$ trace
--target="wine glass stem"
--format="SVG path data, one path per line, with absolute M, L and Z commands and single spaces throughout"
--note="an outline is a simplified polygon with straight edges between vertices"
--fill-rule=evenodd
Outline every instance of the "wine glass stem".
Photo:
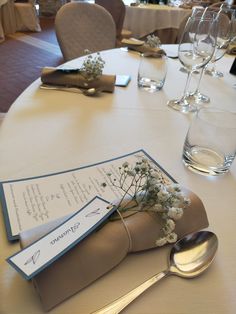
M 213 61 L 212 64 L 211 72 L 214 74 L 216 71 L 215 61 Z
M 199 89 L 201 81 L 205 68 L 205 66 L 201 68 L 200 74 L 198 82 L 197 87 L 194 93 L 195 94 L 197 94 L 199 91 Z
M 187 91 L 188 91 L 191 78 L 192 74 L 193 71 L 187 71 L 187 78 L 184 90 L 182 97 L 182 99 L 185 99 L 187 96 Z

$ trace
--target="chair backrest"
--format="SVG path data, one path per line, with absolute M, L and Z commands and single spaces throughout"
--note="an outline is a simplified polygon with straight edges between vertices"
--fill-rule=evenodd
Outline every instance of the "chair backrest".
M 125 5 L 122 0 L 95 0 L 95 3 L 105 8 L 112 16 L 116 25 L 116 29 L 117 37 L 119 37 L 121 33 L 123 26 L 125 15 L 126 9 Z
M 87 49 L 93 52 L 114 48 L 116 41 L 116 28 L 112 17 L 105 9 L 98 5 L 84 2 L 70 2 L 60 8 L 56 15 L 55 22 L 55 27 L 57 39 L 65 61 L 67 61 L 85 54 L 84 50 Z

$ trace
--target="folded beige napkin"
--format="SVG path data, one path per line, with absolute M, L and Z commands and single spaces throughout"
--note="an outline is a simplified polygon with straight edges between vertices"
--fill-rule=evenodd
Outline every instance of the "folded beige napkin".
M 33 278 L 33 283 L 40 297 L 43 307 L 47 311 L 84 288 L 119 264 L 126 256 L 129 253 L 141 251 L 149 249 L 158 249 L 156 246 L 156 241 L 161 235 L 161 228 L 160 221 L 157 214 L 152 212 L 138 212 L 123 219 L 125 220 L 118 219 L 108 222 L 101 228 L 87 237 L 82 241 L 40 273 Z M 175 230 L 179 238 L 185 235 L 202 229 L 208 227 L 208 221 L 204 206 L 199 198 L 193 193 L 184 189 L 185 194 L 191 201 L 191 205 L 185 209 L 183 217 L 177 221 Z M 32 243 L 53 229 L 66 219 L 65 217 L 58 220 L 21 233 L 20 236 L 21 246 L 24 247 Z
M 143 41 L 138 40 L 134 39 L 125 39 L 121 41 L 122 46 L 124 46 L 128 48 L 129 50 L 133 50 L 142 53 L 152 53 L 160 55 L 160 56 L 165 55 L 165 51 L 162 49 L 158 47 L 151 47 Z
M 61 69 L 56 68 L 52 67 L 44 67 L 41 74 L 41 79 L 42 83 L 50 85 L 57 85 L 65 87 L 65 86 L 70 87 L 77 87 L 86 89 L 93 88 L 98 88 L 105 92 L 112 92 L 114 91 L 116 76 L 114 75 L 105 75 L 103 74 L 96 79 L 90 81 L 86 80 L 84 76 L 79 73 L 79 70 Z
M 228 54 L 236 55 L 236 44 L 230 44 L 227 51 Z
M 180 4 L 179 7 L 179 8 L 188 9 L 192 9 L 194 7 L 204 7 L 204 8 L 210 5 L 211 3 L 212 2 L 205 0 L 207 1 L 196 1 L 185 3 Z
M 186 9 L 193 9 L 191 8 L 195 5 L 194 4 L 190 3 L 185 3 L 187 4 L 184 3 L 180 5 L 179 4 L 179 8 Z

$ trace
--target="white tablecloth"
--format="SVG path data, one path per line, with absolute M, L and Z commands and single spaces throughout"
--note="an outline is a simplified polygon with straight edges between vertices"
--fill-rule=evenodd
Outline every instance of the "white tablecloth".
M 176 7 L 172 7 L 161 5 L 153 5 L 149 4 L 144 6 L 126 6 L 126 13 L 124 23 L 124 28 L 131 30 L 134 37 L 140 38 L 149 34 L 157 30 L 159 30 L 171 28 L 178 29 L 181 22 L 192 10 L 181 9 Z
M 200 314 L 234 314 L 236 307 L 235 291 L 236 287 L 236 242 L 235 238 L 236 204 L 236 162 L 234 162 L 230 172 L 222 177 L 207 177 L 195 174 L 184 167 L 181 158 L 183 143 L 192 116 L 179 113 L 167 107 L 166 103 L 168 99 L 179 96 L 183 91 L 186 75 L 179 71 L 180 61 L 170 59 L 166 83 L 162 91 L 153 94 L 138 89 L 136 81 L 139 59 L 138 54 L 117 50 L 102 52 L 102 56 L 106 61 L 104 73 L 121 74 L 130 74 L 132 78 L 127 88 L 116 87 L 114 94 L 104 93 L 99 97 L 86 97 L 80 94 L 54 91 L 39 90 L 40 80 L 35 81 L 14 103 L 0 127 L 0 180 L 16 179 L 56 172 L 104 160 L 143 148 L 163 166 L 180 184 L 189 188 L 201 198 L 205 206 L 210 225 L 209 229 L 215 232 L 219 239 L 219 249 L 215 260 L 210 269 L 201 277 L 189 280 L 172 277 L 164 280 L 152 288 L 129 306 L 123 313 L 136 314 Z M 87 314 L 101 307 L 127 292 L 151 276 L 167 267 L 167 258 L 169 247 L 131 255 L 107 274 L 51 311 L 50 314 L 80 313 Z M 43 314 L 39 299 L 32 285 L 24 279 L 4 260 L 19 249 L 19 243 L 8 243 L 2 215 L 0 213 L 0 314 Z M 218 62 L 217 67 L 224 72 L 223 80 L 204 76 L 201 91 L 211 96 L 211 103 L 225 108 L 236 109 L 235 98 L 236 92 L 233 86 L 236 77 L 229 74 L 229 69 L 233 61 L 232 57 L 227 56 Z M 71 68 L 80 64 L 82 60 L 75 60 L 70 63 Z
M 5 40 L 5 35 L 12 34 L 18 31 L 33 31 L 38 32 L 42 30 L 40 26 L 39 21 L 33 1 L 26 2 L 22 3 L 19 2 L 15 3 L 14 0 L 2 0 L 2 7 L 0 1 L 0 43 Z

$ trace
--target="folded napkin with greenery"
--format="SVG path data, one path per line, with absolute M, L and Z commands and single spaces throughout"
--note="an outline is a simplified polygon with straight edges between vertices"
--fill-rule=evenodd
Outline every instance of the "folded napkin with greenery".
M 105 63 L 98 52 L 96 56 L 88 55 L 82 65 L 80 69 L 66 69 L 49 67 L 45 67 L 42 69 L 41 80 L 43 84 L 60 86 L 65 87 L 77 87 L 82 89 L 86 89 L 95 88 L 105 92 L 113 92 L 115 87 L 116 75 L 109 75 L 101 74 Z
M 133 166 L 125 163 L 120 168 L 121 180 L 117 180 L 109 173 L 110 183 L 124 192 L 122 199 L 116 202 L 117 212 L 110 217 L 108 221 L 62 256 L 33 278 L 33 282 L 45 310 L 49 310 L 87 286 L 119 264 L 128 254 L 156 248 L 175 241 L 185 235 L 208 227 L 208 221 L 204 205 L 196 195 L 190 191 L 170 182 L 166 182 L 165 178 L 148 164 L 145 160 Z M 65 217 L 30 230 L 25 231 L 20 234 L 21 247 L 26 247 L 55 228 L 69 217 Z M 106 189 L 106 183 L 102 186 Z M 125 182 L 129 179 L 129 183 Z
M 128 48 L 129 50 L 133 50 L 142 53 L 153 53 L 158 54 L 161 56 L 165 54 L 164 50 L 160 48 L 161 44 L 159 37 L 158 37 L 154 35 L 149 35 L 148 37 L 147 35 L 147 40 L 145 41 L 138 40 L 134 38 L 127 39 L 123 39 L 121 42 L 122 46 L 124 46 Z

